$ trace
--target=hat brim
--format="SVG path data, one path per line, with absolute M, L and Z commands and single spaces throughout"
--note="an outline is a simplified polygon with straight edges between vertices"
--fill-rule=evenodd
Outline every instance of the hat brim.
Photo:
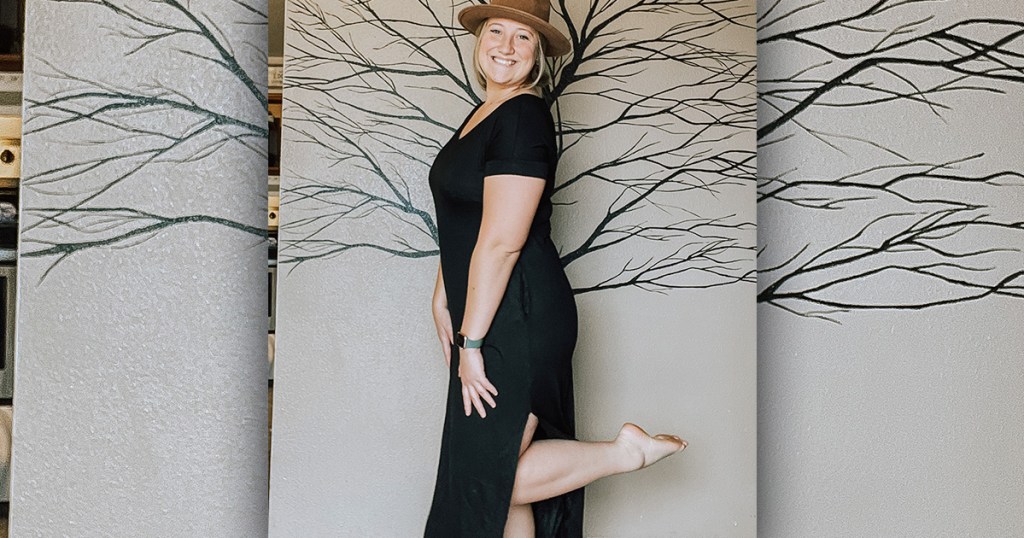
M 568 53 L 572 50 L 570 41 L 557 29 L 549 23 L 528 13 L 504 6 L 484 5 L 466 7 L 459 13 L 458 18 L 463 27 L 473 34 L 477 35 L 483 22 L 491 18 L 503 18 L 513 20 L 529 26 L 538 32 L 544 40 L 546 45 L 544 51 L 545 55 L 550 57 L 561 56 Z

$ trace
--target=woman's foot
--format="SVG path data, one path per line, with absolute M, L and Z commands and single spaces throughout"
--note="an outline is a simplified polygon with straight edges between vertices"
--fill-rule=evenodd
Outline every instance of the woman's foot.
M 664 434 L 652 436 L 635 424 L 627 423 L 622 426 L 614 442 L 623 448 L 626 454 L 627 471 L 635 470 L 647 467 L 668 456 L 676 453 L 686 448 L 687 442 L 677 436 Z

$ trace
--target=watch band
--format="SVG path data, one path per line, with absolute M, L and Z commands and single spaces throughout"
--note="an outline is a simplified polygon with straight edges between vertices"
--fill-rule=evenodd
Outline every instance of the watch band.
M 455 335 L 454 340 L 455 345 L 463 349 L 478 349 L 482 347 L 484 340 L 483 338 L 474 340 L 468 338 L 460 332 Z

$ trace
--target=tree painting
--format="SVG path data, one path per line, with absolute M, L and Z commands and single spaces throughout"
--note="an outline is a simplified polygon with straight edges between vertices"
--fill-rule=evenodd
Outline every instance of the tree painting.
M 100 14 L 106 24 L 95 30 L 103 42 L 90 52 L 96 62 L 68 62 L 74 69 L 29 56 L 27 64 L 35 62 L 33 90 L 26 93 L 23 139 L 39 151 L 29 158 L 48 152 L 42 167 L 22 176 L 23 197 L 21 257 L 52 259 L 42 278 L 69 257 L 86 250 L 127 248 L 188 223 L 204 222 L 226 227 L 258 240 L 266 236 L 265 227 L 237 221 L 227 209 L 223 215 L 170 212 L 164 214 L 124 206 L 125 191 L 159 191 L 162 184 L 183 179 L 150 173 L 156 166 L 164 170 L 192 170 L 181 165 L 196 165 L 228 146 L 239 146 L 254 159 L 267 159 L 267 125 L 243 115 L 244 106 L 228 102 L 231 110 L 222 109 L 226 101 L 208 93 L 208 87 L 181 75 L 184 70 L 203 65 L 203 76 L 218 79 L 220 92 L 243 96 L 257 110 L 267 110 L 266 73 L 251 66 L 266 65 L 266 44 L 237 37 L 253 33 L 239 28 L 266 25 L 265 1 L 239 0 L 200 2 L 180 0 L 49 0 L 50 5 L 59 4 L 66 20 L 87 12 Z M 131 74 L 111 75 L 120 64 L 140 59 L 164 67 L 165 78 Z
M 569 230 L 555 236 L 577 294 L 625 287 L 661 292 L 685 288 L 709 288 L 753 281 L 754 227 L 751 215 L 726 210 L 720 201 L 752 192 L 756 179 L 753 135 L 756 103 L 755 57 L 730 39 L 753 38 L 753 4 L 745 0 L 553 1 L 552 22 L 567 29 L 574 51 L 551 62 L 556 81 L 546 94 L 555 119 L 561 161 L 554 199 L 556 228 Z M 474 77 L 463 61 L 473 50 L 473 38 L 455 21 L 457 12 L 472 2 L 353 0 L 334 2 L 295 0 L 288 4 L 284 110 L 283 203 L 279 262 L 293 270 L 360 251 L 374 251 L 399 259 L 437 256 L 439 242 L 426 180 L 430 162 L 480 96 Z M 289 156 L 289 146 L 327 162 L 326 169 L 310 172 Z
M 826 148 L 836 160 L 823 164 L 763 166 L 758 177 L 759 213 L 808 212 L 823 225 L 812 230 L 763 232 L 759 251 L 758 302 L 801 316 L 839 322 L 845 312 L 885 309 L 916 310 L 995 297 L 1024 298 L 1024 225 L 1019 208 L 1003 202 L 1024 186 L 1021 170 L 991 164 L 984 148 L 941 157 L 919 157 L 921 146 L 914 148 L 918 132 L 935 139 L 954 107 L 1001 96 L 1022 94 L 1024 79 L 1024 21 L 996 18 L 937 23 L 930 0 L 860 1 L 836 10 L 821 1 L 772 0 L 760 12 L 758 48 L 762 58 L 800 58 L 799 62 L 778 61 L 779 68 L 762 71 L 759 89 L 759 151 L 800 156 L 802 147 Z M 895 139 L 878 125 L 895 125 L 893 118 L 917 109 L 926 111 L 934 124 L 907 124 L 904 137 Z M 957 147 L 995 146 L 996 141 L 973 140 Z

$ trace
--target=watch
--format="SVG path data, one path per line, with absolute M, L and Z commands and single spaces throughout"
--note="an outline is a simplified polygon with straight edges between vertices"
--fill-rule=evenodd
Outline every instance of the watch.
M 460 332 L 458 332 L 454 338 L 455 345 L 463 349 L 478 349 L 482 347 L 484 339 L 470 339 Z

